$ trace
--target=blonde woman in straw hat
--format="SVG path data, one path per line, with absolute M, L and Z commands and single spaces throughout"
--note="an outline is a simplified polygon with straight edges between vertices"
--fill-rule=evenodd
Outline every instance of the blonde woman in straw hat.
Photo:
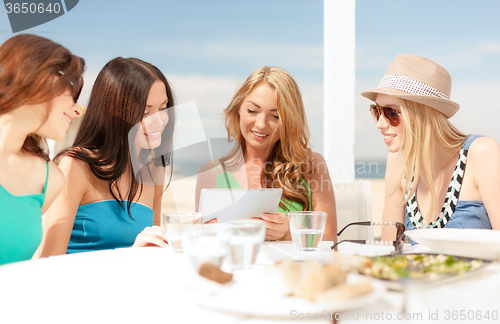
M 282 68 L 265 66 L 254 71 L 236 92 L 229 105 L 224 111 L 225 123 L 229 138 L 234 139 L 238 144 L 236 148 L 222 159 L 207 164 L 200 169 L 197 180 L 196 197 L 197 206 L 201 188 L 283 188 L 283 193 L 277 214 L 264 214 L 263 218 L 267 223 L 266 240 L 291 240 L 286 213 L 290 211 L 322 211 L 327 213 L 327 220 L 323 240 L 336 241 L 336 213 L 334 192 L 326 163 L 323 157 L 310 149 L 309 132 L 302 96 L 297 84 L 291 75 Z
M 464 135 L 447 120 L 458 111 L 460 105 L 450 100 L 451 86 L 451 77 L 445 69 L 434 62 L 419 56 L 399 53 L 389 67 L 378 88 L 363 92 L 363 96 L 373 101 L 370 110 L 389 152 L 386 169 L 383 221 L 400 222 L 405 224 L 407 230 L 426 228 L 467 228 L 500 229 L 500 144 L 492 138 L 475 135 Z M 382 240 L 392 240 L 395 234 L 394 229 L 390 227 L 383 227 Z

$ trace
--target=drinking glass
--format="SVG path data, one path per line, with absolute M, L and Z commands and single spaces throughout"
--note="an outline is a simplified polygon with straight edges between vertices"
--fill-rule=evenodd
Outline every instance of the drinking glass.
M 229 223 L 229 227 L 231 234 L 229 242 L 229 262 L 234 270 L 251 268 L 255 263 L 261 245 L 264 241 L 266 229 L 266 222 L 259 220 L 234 220 Z
M 183 249 L 181 239 L 181 233 L 183 228 L 195 224 L 201 224 L 203 217 L 201 213 L 163 213 L 161 220 L 161 226 L 165 228 L 168 243 L 171 248 L 176 252 L 183 252 Z
M 228 252 L 228 247 L 230 235 L 228 228 L 228 224 L 216 224 L 196 224 L 191 226 L 187 226 L 182 229 L 182 244 L 184 252 L 188 257 L 193 268 L 197 272 L 202 264 L 206 263 L 210 263 L 219 268 L 220 268 Z
M 300 251 L 316 251 L 321 240 L 324 232 L 327 216 L 327 212 L 313 211 L 297 211 L 288 213 L 291 234 L 294 245 Z

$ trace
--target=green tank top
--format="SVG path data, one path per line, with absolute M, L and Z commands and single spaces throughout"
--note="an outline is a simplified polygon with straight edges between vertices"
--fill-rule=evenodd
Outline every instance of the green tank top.
M 17 196 L 11 194 L 0 185 L 0 203 L 1 207 L 0 214 L 0 265 L 12 262 L 31 259 L 42 239 L 42 224 L 41 219 L 42 213 L 41 209 L 44 203 L 49 173 L 49 165 L 47 161 L 46 181 L 41 194 L 34 194 Z
M 217 175 L 216 184 L 215 188 L 242 188 L 241 186 L 232 173 L 224 168 L 225 172 L 219 173 L 216 166 Z M 278 206 L 278 212 L 286 214 L 291 211 L 303 211 L 304 205 L 298 202 L 289 200 L 282 198 L 281 201 L 285 208 Z M 309 212 L 312 208 L 311 199 L 311 191 L 307 181 L 304 180 L 304 184 L 307 189 L 308 194 L 307 195 L 309 202 Z

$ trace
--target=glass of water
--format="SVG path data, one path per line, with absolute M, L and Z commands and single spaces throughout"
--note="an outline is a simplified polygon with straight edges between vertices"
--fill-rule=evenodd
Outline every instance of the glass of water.
M 251 268 L 255 264 L 260 247 L 264 241 L 266 229 L 266 222 L 259 220 L 234 220 L 229 223 L 229 227 L 231 234 L 229 242 L 229 249 L 228 260 L 234 270 L 245 269 Z
M 318 211 L 297 211 L 293 212 L 289 212 L 288 215 L 292 240 L 296 248 L 300 251 L 316 251 L 320 242 L 321 242 L 324 231 L 327 218 L 327 213 Z
M 171 248 L 176 252 L 183 252 L 183 249 L 181 239 L 181 232 L 184 227 L 195 224 L 201 224 L 203 219 L 202 213 L 163 213 L 161 220 L 161 226 L 165 229 L 168 243 Z
M 221 267 L 228 252 L 229 239 L 231 234 L 227 224 L 216 224 L 196 224 L 191 226 L 187 226 L 182 229 L 182 244 L 184 252 L 188 257 L 193 268 L 197 272 L 202 264 L 209 263 L 219 268 Z

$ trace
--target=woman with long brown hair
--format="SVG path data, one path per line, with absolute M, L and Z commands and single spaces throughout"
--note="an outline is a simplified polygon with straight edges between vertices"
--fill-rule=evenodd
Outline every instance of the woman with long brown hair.
M 165 233 L 159 226 L 161 214 L 161 199 L 164 188 L 163 181 L 166 167 L 171 164 L 172 137 L 175 119 L 173 108 L 174 98 L 170 85 L 160 70 L 153 65 L 138 59 L 118 57 L 107 63 L 98 76 L 93 87 L 86 113 L 72 147 L 61 152 L 56 158 L 61 157 L 59 165 L 68 180 L 64 190 L 47 213 L 44 229 L 44 236 L 40 249 L 40 256 L 116 248 L 121 247 L 153 245 L 165 246 Z
M 326 163 L 323 157 L 310 149 L 308 124 L 300 90 L 292 76 L 282 68 L 265 66 L 254 71 L 237 91 L 228 107 L 224 111 L 225 123 L 229 139 L 233 139 L 238 143 L 237 147 L 223 159 L 209 163 L 200 169 L 197 180 L 196 197 L 196 205 L 202 188 L 280 188 L 284 190 L 277 214 L 263 214 L 267 226 L 266 240 L 291 240 L 286 213 L 290 211 L 305 211 L 309 210 L 328 212 L 327 220 L 323 238 L 327 240 L 336 241 L 336 216 L 334 192 Z
M 42 215 L 61 191 L 64 185 L 64 176 L 55 164 L 51 162 L 44 148 L 45 138 L 60 140 L 64 139 L 72 119 L 81 115 L 82 111 L 77 102 L 83 83 L 82 75 L 85 68 L 84 60 L 74 55 L 64 47 L 48 39 L 33 35 L 25 34 L 10 38 L 0 46 L 0 206 L 0 264 L 29 259 L 32 257 L 42 238 Z

